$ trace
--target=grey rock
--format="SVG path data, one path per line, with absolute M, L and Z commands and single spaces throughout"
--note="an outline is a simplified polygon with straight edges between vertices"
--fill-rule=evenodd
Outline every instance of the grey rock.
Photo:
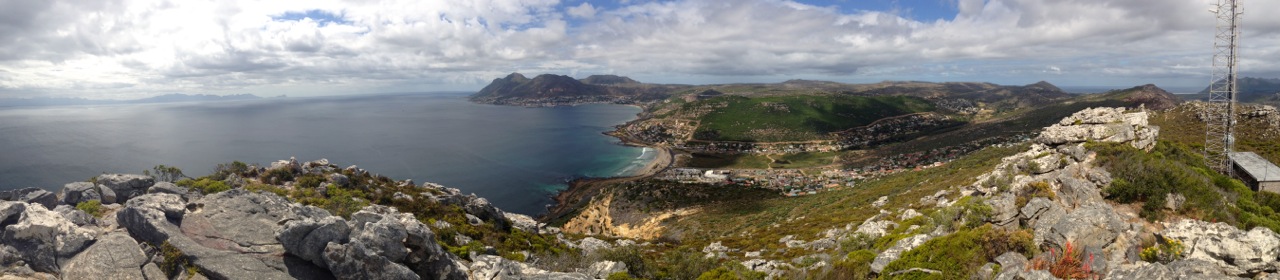
M 65 184 L 63 188 L 59 192 L 58 196 L 64 204 L 74 205 L 91 200 L 98 200 L 104 203 L 101 193 L 95 184 L 88 182 L 75 182 L 73 183 Z
M 977 280 L 994 279 L 996 275 L 995 272 L 995 268 L 996 264 L 990 262 L 985 264 L 976 271 L 971 275 L 970 279 Z
M 188 193 L 188 189 L 178 186 L 173 183 L 169 182 L 157 182 L 151 187 L 147 190 L 147 193 L 166 193 L 173 194 L 181 196 L 185 198 Z
M 1223 279 L 1223 280 L 1246 279 L 1238 277 L 1223 274 L 1219 267 L 1212 262 L 1198 259 L 1185 259 L 1169 263 L 1167 266 L 1177 277 L 1177 279 L 1200 280 L 1198 279 L 1214 280 Z
M 992 224 L 1010 229 L 1018 227 L 1019 210 L 1016 205 L 1016 198 L 1011 192 L 1002 192 L 984 201 L 987 205 L 991 207 L 993 211 L 992 216 Z
M 411 201 L 409 202 L 415 201 L 413 197 L 402 192 L 396 192 L 392 196 L 394 200 L 398 200 Z
M 916 209 L 908 208 L 900 215 L 900 220 L 908 220 L 916 217 L 920 217 L 922 214 L 915 210 Z
M 1021 254 L 1014 252 L 1006 252 L 997 257 L 995 261 L 1000 264 L 1002 270 L 1019 269 L 1025 268 L 1028 261 L 1026 257 Z
M 1182 208 L 1186 201 L 1186 197 L 1181 194 L 1173 193 L 1168 193 L 1166 196 L 1166 201 L 1165 208 L 1169 210 L 1176 211 L 1182 209 Z
M 1173 271 L 1164 265 L 1157 263 L 1138 262 L 1134 264 L 1121 266 L 1111 270 L 1105 275 L 1105 279 L 1122 280 L 1172 280 L 1177 278 Z
M 319 266 L 327 268 L 323 255 L 325 247 L 331 242 L 342 244 L 348 242 L 350 231 L 348 224 L 340 218 L 335 216 L 326 216 L 318 219 L 311 217 L 296 219 L 287 221 L 277 234 L 277 238 L 287 252 Z
M 142 266 L 142 272 L 145 279 L 151 280 L 155 280 L 168 279 L 163 271 L 159 267 L 159 266 L 152 262 L 149 262 Z
M 587 276 L 599 279 L 609 278 L 608 276 L 615 273 L 624 272 L 624 273 L 628 271 L 625 263 L 612 261 L 601 261 L 595 263 L 588 267 L 587 272 Z
M 20 216 L 26 209 L 28 204 L 23 202 L 5 201 L 0 201 L 0 223 L 6 223 L 6 221 L 16 221 Z
M 870 265 L 873 271 L 880 274 L 886 266 L 893 261 L 898 259 L 902 254 L 923 244 L 932 238 L 932 236 L 925 234 L 919 234 L 897 241 L 894 245 L 879 254 Z
M 302 167 L 297 160 L 293 156 L 288 160 L 280 160 L 272 163 L 268 169 L 269 170 L 285 170 L 291 173 L 296 174 L 301 173 Z
M 597 250 L 611 248 L 611 246 L 608 242 L 592 237 L 587 237 L 578 242 L 578 247 L 584 251 L 589 252 L 593 252 Z
M 102 237 L 83 252 L 70 259 L 64 267 L 62 277 L 66 279 L 146 279 L 141 268 L 147 261 L 138 243 L 123 232 L 115 232 Z
M 99 185 L 98 190 L 101 197 L 101 204 L 113 204 L 125 202 L 116 194 L 116 192 L 109 188 L 103 187 Z
M 877 238 L 886 234 L 888 229 L 897 225 L 895 222 L 882 220 L 877 220 L 873 217 L 865 221 L 860 225 L 858 227 L 855 233 L 859 233 L 864 234 L 872 238 Z
M 746 267 L 754 271 L 766 273 L 770 279 L 778 279 L 786 275 L 793 267 L 791 264 L 784 262 L 773 260 L 751 259 L 741 263 Z
M 886 196 L 882 196 L 872 203 L 872 206 L 876 208 L 881 208 L 885 206 L 886 205 L 888 201 L 888 197 Z
M 1183 220 L 1166 226 L 1158 235 L 1164 238 L 1170 238 L 1182 241 L 1186 246 L 1186 258 L 1190 260 L 1198 259 L 1217 265 L 1220 270 L 1232 275 L 1252 275 L 1264 271 L 1275 271 L 1277 267 L 1277 257 L 1280 253 L 1280 235 L 1264 227 L 1257 227 L 1246 232 L 1224 223 L 1211 223 L 1195 220 Z
M 132 198 L 146 193 L 147 189 L 155 184 L 155 178 L 148 176 L 133 174 L 103 174 L 98 176 L 96 181 L 102 188 L 109 189 L 115 194 L 117 202 L 127 201 Z M 105 197 L 106 195 L 104 190 L 104 202 L 106 204 Z
M 1040 244 L 1050 233 L 1053 227 L 1067 215 L 1066 211 L 1060 205 L 1042 197 L 1037 197 L 1032 199 L 1020 210 L 1023 218 L 1025 219 L 1023 223 L 1026 227 L 1034 230 L 1033 240 L 1035 244 Z
M 49 210 L 38 204 L 26 204 L 22 207 L 14 205 L 10 204 L 0 206 L 0 214 L 23 208 L 21 213 L 17 215 L 10 215 L 5 221 L 11 220 L 17 216 L 16 222 L 5 226 L 3 232 L 0 236 L 0 244 L 13 248 L 17 255 L 21 259 L 33 269 L 40 272 L 57 273 L 65 261 L 83 250 L 96 239 L 96 232 L 78 227 L 55 212 Z
M 324 251 L 324 258 L 330 270 L 336 278 L 343 279 L 421 279 L 411 269 L 401 264 L 395 263 L 367 248 L 363 242 L 351 242 L 347 244 L 328 243 Z
M 57 213 L 75 225 L 82 227 L 95 224 L 95 218 L 91 215 L 69 205 L 58 205 L 53 211 Z
M 248 192 L 241 188 L 209 195 L 192 202 L 192 211 L 181 218 L 180 228 L 185 235 L 205 247 L 218 250 L 259 254 L 281 255 L 285 252 L 275 235 L 282 227 L 282 221 L 296 218 L 299 212 L 309 209 L 313 211 L 321 211 L 313 207 L 299 207 L 274 194 Z
M 995 278 L 1001 280 L 1056 280 L 1060 278 L 1055 277 L 1047 271 L 1043 270 L 1026 270 L 1016 269 L 1014 270 L 1002 269 L 1002 272 Z
M 470 273 L 470 279 L 514 280 L 519 279 L 553 279 L 562 280 L 581 279 L 593 279 L 585 274 L 577 273 L 549 272 L 496 256 L 486 255 L 474 255 Z
M 176 249 L 184 253 L 202 273 L 214 279 L 292 279 L 291 274 L 305 275 L 314 268 L 298 265 L 282 266 L 283 260 L 263 260 L 253 255 L 207 247 L 184 234 L 175 222 L 183 221 L 180 200 L 175 194 L 146 194 L 128 201 L 123 209 L 117 213 L 117 219 L 119 224 L 140 240 L 153 244 L 161 244 L 167 242 Z M 227 193 L 241 193 L 243 190 L 232 190 Z M 275 226 L 268 230 L 274 231 Z
M 511 221 L 513 227 L 528 232 L 533 233 L 537 233 L 542 224 L 538 222 L 531 217 L 526 215 L 513 213 L 509 213 L 503 212 L 504 216 L 507 220 Z
M 32 204 L 39 204 L 43 206 L 47 209 L 53 209 L 57 206 L 58 202 L 57 196 L 55 194 L 45 190 L 37 188 L 25 188 L 13 191 L 13 200 L 15 201 L 26 202 Z
M 1060 172 L 1056 179 L 1059 186 L 1057 194 L 1058 199 L 1064 204 L 1071 206 L 1094 204 L 1102 203 L 1103 199 L 1100 192 L 1099 188 L 1090 181 L 1076 177 L 1074 172 Z
M 1121 232 L 1128 229 L 1128 224 L 1119 219 L 1119 216 L 1109 204 L 1091 204 L 1081 206 L 1068 214 L 1051 227 L 1044 241 L 1058 248 L 1065 248 L 1067 242 L 1072 242 L 1076 248 L 1104 248 L 1114 242 Z
M 349 187 L 351 182 L 349 178 L 342 174 L 336 173 L 332 173 L 334 174 L 329 175 L 329 182 L 333 183 L 339 186 L 345 187 Z

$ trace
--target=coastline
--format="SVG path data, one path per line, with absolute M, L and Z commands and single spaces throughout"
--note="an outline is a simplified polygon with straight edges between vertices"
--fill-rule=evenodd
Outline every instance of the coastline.
M 569 182 L 567 188 L 559 192 L 552 197 L 554 203 L 548 207 L 546 212 L 537 217 L 540 221 L 552 224 L 556 224 L 565 220 L 578 209 L 590 201 L 604 186 L 617 183 L 648 178 L 653 176 L 675 165 L 675 157 L 673 152 L 669 147 L 648 144 L 631 139 L 616 130 L 604 133 L 621 140 L 622 145 L 652 149 L 656 153 L 652 160 L 644 167 L 643 171 L 631 176 L 599 177 L 592 177 L 575 179 Z

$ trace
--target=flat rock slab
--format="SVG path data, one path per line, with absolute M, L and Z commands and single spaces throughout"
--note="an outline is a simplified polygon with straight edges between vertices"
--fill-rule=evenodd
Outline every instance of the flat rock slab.
M 147 263 L 147 259 L 140 248 L 138 243 L 123 232 L 113 232 L 103 237 L 83 252 L 71 259 L 65 266 L 62 272 L 63 279 L 146 279 L 142 269 L 143 265 Z

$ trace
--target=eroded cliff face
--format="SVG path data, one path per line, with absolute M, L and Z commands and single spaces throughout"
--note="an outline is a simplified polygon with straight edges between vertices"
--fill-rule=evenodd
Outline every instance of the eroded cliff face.
M 688 207 L 670 210 L 653 211 L 641 214 L 637 208 L 625 202 L 615 202 L 615 194 L 611 193 L 596 198 L 583 209 L 578 215 L 571 219 L 562 226 L 562 230 L 569 233 L 644 240 L 653 240 L 661 237 L 665 230 L 663 223 L 669 219 L 698 214 L 700 210 L 696 207 Z M 631 219 L 620 219 L 615 221 L 615 216 L 631 216 Z

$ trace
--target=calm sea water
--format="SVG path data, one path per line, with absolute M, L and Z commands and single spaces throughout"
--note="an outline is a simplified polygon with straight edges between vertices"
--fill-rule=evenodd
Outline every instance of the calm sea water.
M 617 176 L 634 172 L 650 155 L 644 149 L 617 145 L 617 140 L 601 133 L 634 118 L 639 108 L 615 105 L 592 105 L 546 108 L 528 108 L 474 104 L 465 100 L 465 95 L 433 93 L 350 97 L 298 98 L 206 103 L 17 108 L 0 108 L 0 189 L 38 187 L 56 191 L 69 182 L 82 181 L 101 173 L 137 173 L 159 164 L 177 166 L 191 176 L 208 175 L 217 164 L 236 161 L 265 164 L 294 156 L 301 162 L 324 158 L 342 167 L 353 165 L 393 178 L 438 183 L 485 197 L 505 211 L 535 215 L 544 211 L 550 195 L 565 187 L 566 179 L 583 176 Z

